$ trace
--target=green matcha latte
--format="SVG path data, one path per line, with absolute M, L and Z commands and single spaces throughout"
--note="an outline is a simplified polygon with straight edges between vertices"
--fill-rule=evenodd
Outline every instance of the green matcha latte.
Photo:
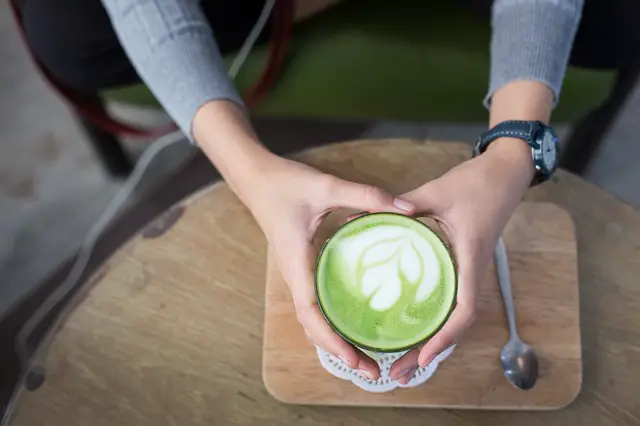
M 348 341 L 361 348 L 377 352 L 395 352 L 407 349 L 423 341 L 435 333 L 445 322 L 454 306 L 456 293 L 456 275 L 454 262 L 445 244 L 430 228 L 421 222 L 405 216 L 389 213 L 377 213 L 363 216 L 345 224 L 327 242 L 319 255 L 316 271 L 316 291 L 319 305 L 324 315 L 333 328 Z

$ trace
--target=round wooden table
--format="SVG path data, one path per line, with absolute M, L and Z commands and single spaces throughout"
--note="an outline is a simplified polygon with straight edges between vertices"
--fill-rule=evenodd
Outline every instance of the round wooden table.
M 13 426 L 190 425 L 392 425 L 497 425 L 640 424 L 640 214 L 613 196 L 572 175 L 560 172 L 555 180 L 529 191 L 528 199 L 554 202 L 570 212 L 576 225 L 578 242 L 584 375 L 582 391 L 575 402 L 563 410 L 547 412 L 511 412 L 311 407 L 286 405 L 275 401 L 264 388 L 261 375 L 261 363 L 266 243 L 251 215 L 224 183 L 218 183 L 186 199 L 139 233 L 96 273 L 38 356 L 45 371 L 45 382 L 36 390 L 20 392 L 9 423 Z M 352 180 L 376 184 L 396 193 L 434 178 L 469 157 L 470 148 L 464 144 L 397 140 L 342 143 L 304 152 L 296 158 L 318 168 Z

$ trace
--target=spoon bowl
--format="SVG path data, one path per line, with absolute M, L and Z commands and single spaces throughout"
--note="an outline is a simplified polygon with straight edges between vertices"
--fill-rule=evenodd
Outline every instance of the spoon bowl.
M 538 375 L 538 360 L 532 347 L 528 345 L 518 338 L 512 339 L 503 347 L 501 354 L 501 361 L 505 376 L 512 385 L 523 390 L 529 390 L 535 385 Z

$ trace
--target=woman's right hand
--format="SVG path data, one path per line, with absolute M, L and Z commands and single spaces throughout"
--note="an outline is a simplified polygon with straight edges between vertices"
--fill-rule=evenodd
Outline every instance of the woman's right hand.
M 288 284 L 298 318 L 310 341 L 332 354 L 341 358 L 351 367 L 374 379 L 380 377 L 377 363 L 355 348 L 334 332 L 319 310 L 314 287 L 314 269 L 317 253 L 312 241 L 315 233 L 323 219 L 333 210 L 340 207 L 372 212 L 387 211 L 410 215 L 416 210 L 414 205 L 374 187 L 343 180 L 299 163 L 279 157 L 271 153 L 260 143 L 244 113 L 231 102 L 217 101 L 204 105 L 198 112 L 193 122 L 193 132 L 195 139 L 234 191 L 250 210 L 261 227 L 273 250 L 283 276 Z
M 378 379 L 380 372 L 377 363 L 345 341 L 333 331 L 319 309 L 314 287 L 314 268 L 316 261 L 317 251 L 312 241 L 315 233 L 322 220 L 333 210 L 341 207 L 371 212 L 387 211 L 405 214 L 413 213 L 414 205 L 391 195 L 375 187 L 346 181 L 293 161 L 274 156 L 263 170 L 263 176 L 247 194 L 247 204 L 264 232 L 273 250 L 280 269 L 289 287 L 298 319 L 310 341 L 332 354 L 341 358 L 351 367 L 359 370 L 369 378 Z

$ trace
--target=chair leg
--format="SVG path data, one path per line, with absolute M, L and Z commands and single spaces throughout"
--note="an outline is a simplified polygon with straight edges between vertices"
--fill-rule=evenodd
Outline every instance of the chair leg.
M 619 69 L 612 92 L 604 102 L 576 123 L 568 139 L 560 160 L 561 167 L 578 175 L 584 174 L 599 149 L 605 135 L 612 125 L 615 119 L 633 90 L 640 76 L 640 66 Z
M 104 168 L 110 176 L 119 178 L 126 177 L 132 172 L 134 164 L 126 152 L 121 142 L 115 134 L 106 131 L 100 128 L 84 117 L 78 115 L 79 121 Z M 100 99 L 96 98 L 96 106 L 104 111 L 104 105 Z

